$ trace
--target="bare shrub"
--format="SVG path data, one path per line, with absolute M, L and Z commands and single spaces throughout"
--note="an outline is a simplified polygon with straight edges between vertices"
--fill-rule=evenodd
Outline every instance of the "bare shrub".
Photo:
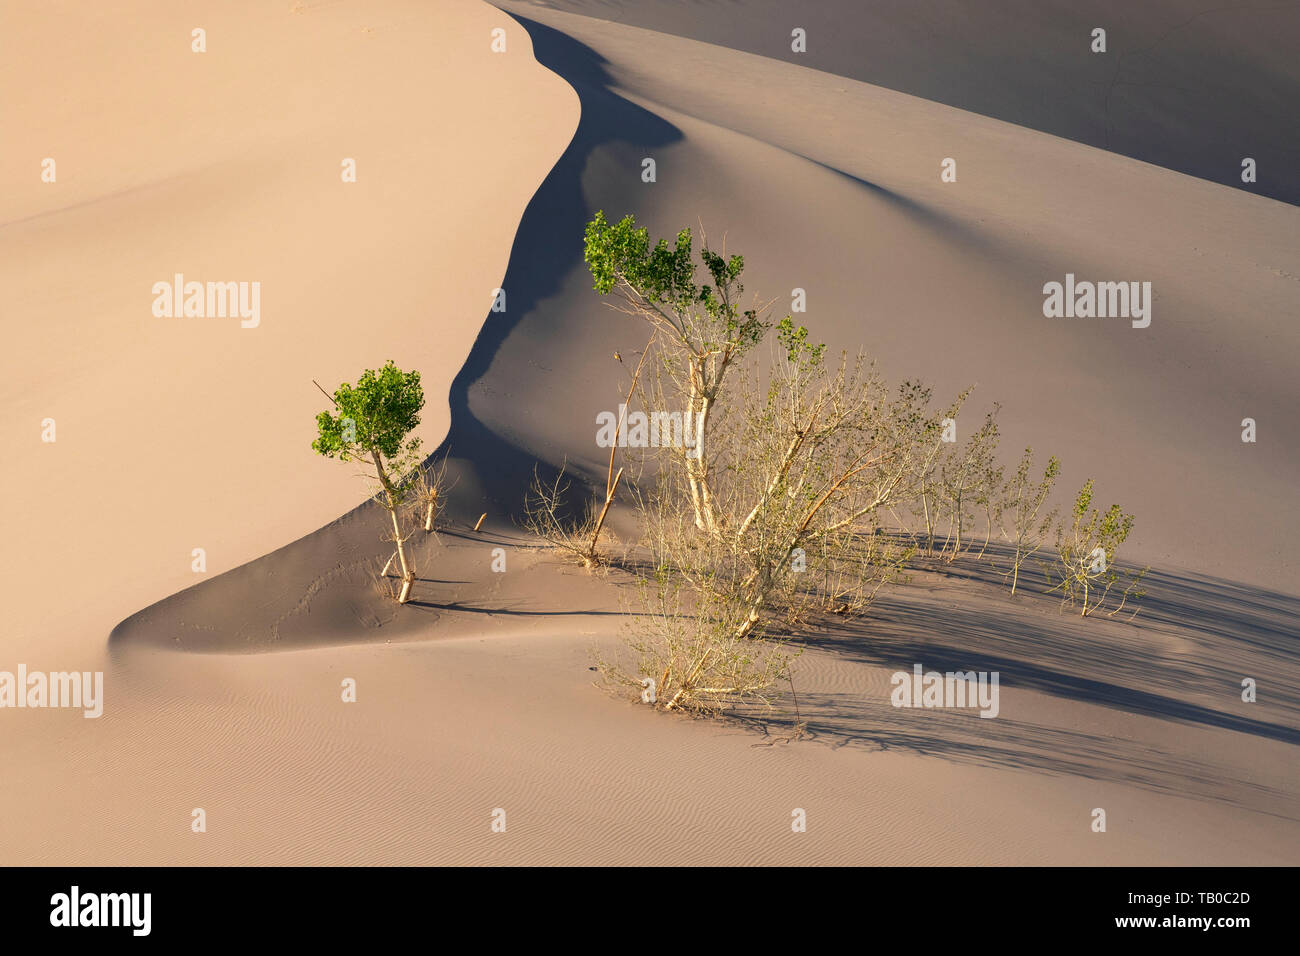
M 868 609 L 881 589 L 904 574 L 917 549 L 915 543 L 900 543 L 878 528 L 872 534 L 849 530 L 837 539 L 824 542 L 817 564 L 822 574 L 815 592 L 818 610 L 837 615 L 857 615 Z
M 575 559 L 586 568 L 596 567 L 603 560 L 596 548 L 596 530 L 598 521 L 603 515 L 594 499 L 585 495 L 580 510 L 574 512 L 570 503 L 569 494 L 572 483 L 564 477 L 566 468 L 562 467 L 551 482 L 544 481 L 536 468 L 524 504 L 524 517 L 521 523 L 524 529 Z
M 413 522 L 420 525 L 425 533 L 436 533 L 439 510 L 446 500 L 447 496 L 455 485 L 456 480 L 447 478 L 448 455 L 444 454 L 440 461 L 428 463 L 414 470 L 409 481 L 407 500 Z
M 641 610 L 627 642 L 636 660 L 630 670 L 617 663 L 603 663 L 602 669 L 613 682 L 636 688 L 642 700 L 659 708 L 697 715 L 718 715 L 739 704 L 771 707 L 779 684 L 789 678 L 791 663 L 799 653 L 776 641 L 736 637 L 739 609 L 707 591 L 698 591 L 666 569 L 646 583 Z

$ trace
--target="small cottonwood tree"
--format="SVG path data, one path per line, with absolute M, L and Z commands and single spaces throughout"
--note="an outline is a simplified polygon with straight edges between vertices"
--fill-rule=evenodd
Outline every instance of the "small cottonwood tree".
M 1035 479 L 1031 474 L 1033 454 L 1032 448 L 1026 448 L 1015 473 L 1005 488 L 1001 510 L 1010 527 L 1004 529 L 1004 535 L 1012 547 L 1011 566 L 1004 575 L 1011 580 L 1011 593 L 1015 595 L 1022 566 L 1041 549 L 1044 537 L 1056 518 L 1056 510 L 1046 511 L 1046 505 L 1060 471 L 1059 461 L 1054 455 L 1050 458 L 1041 478 Z
M 949 457 L 941 466 L 938 485 L 945 504 L 948 517 L 948 528 L 942 552 L 950 563 L 962 553 L 966 533 L 974 522 L 974 507 L 989 496 L 990 488 L 985 483 L 995 471 L 995 457 L 1000 435 L 996 419 L 1001 406 L 995 405 L 979 428 L 972 435 L 960 452 Z
M 945 470 L 952 467 L 947 463 L 959 461 L 961 456 L 953 444 L 943 441 L 944 419 L 956 419 L 972 391 L 972 387 L 962 391 L 942 415 L 929 417 L 923 424 L 923 438 L 928 452 L 916 458 L 902 502 L 909 506 L 914 517 L 920 521 L 923 529 L 926 555 L 933 553 L 935 537 L 941 524 L 948 500 L 945 495 L 944 478 Z M 915 383 L 905 383 L 905 389 L 915 393 L 910 397 L 913 402 L 923 396 L 927 404 L 931 393 Z M 900 402 L 905 396 L 900 394 Z
M 915 547 L 880 534 L 880 517 L 896 505 L 907 507 L 927 481 L 933 483 L 945 417 L 955 416 L 967 393 L 941 414 L 931 407 L 931 390 L 909 381 L 893 396 L 865 357 L 842 355 L 835 364 L 788 315 L 777 324 L 772 362 L 764 364 L 750 354 L 773 326 L 755 309 L 740 309 L 742 257 L 715 255 L 706 245 L 700 256 L 712 281 L 696 285 L 690 230 L 680 232 L 675 246 L 651 241 L 629 216 L 612 226 L 599 214 L 587 229 L 586 257 L 600 293 L 618 292 L 625 310 L 650 322 L 661 362 L 641 393 L 650 412 L 686 405 L 685 442 L 652 442 L 658 485 L 636 494 L 652 568 L 648 575 L 657 632 L 635 643 L 644 660 L 664 660 L 659 673 L 640 673 L 637 679 L 677 685 L 663 706 L 710 709 L 737 696 L 763 696 L 780 670 L 772 653 L 816 612 L 854 613 L 866 607 L 883 584 L 900 574 Z M 689 593 L 694 613 L 661 613 L 668 593 Z M 533 497 L 542 516 L 554 511 L 555 487 Z M 561 539 L 550 522 L 549 536 Z
M 983 559 L 991 542 L 994 530 L 1002 521 L 1005 504 L 1003 497 L 1005 467 L 996 460 L 990 460 L 985 466 L 979 482 L 979 490 L 975 498 L 975 506 L 983 511 L 985 522 L 985 536 L 979 552 L 976 556 L 977 560 Z
M 1148 569 L 1123 574 L 1115 565 L 1116 551 L 1130 534 L 1134 524 L 1134 516 L 1123 512 L 1119 505 L 1113 504 L 1104 512 L 1092 506 L 1094 480 L 1088 479 L 1077 495 L 1068 521 L 1062 521 L 1057 530 L 1057 557 L 1055 563 L 1046 568 L 1049 584 L 1055 581 L 1049 592 L 1061 592 L 1063 603 L 1079 607 L 1082 617 L 1106 607 L 1114 590 L 1116 604 L 1106 613 L 1111 617 L 1124 608 L 1130 600 L 1144 596 L 1140 584 Z
M 380 370 L 365 370 L 355 386 L 344 383 L 333 392 L 334 412 L 324 411 L 317 416 L 318 437 L 311 445 L 322 456 L 360 464 L 377 484 L 374 498 L 389 514 L 402 576 L 398 603 L 408 602 L 415 576 L 406 553 L 399 512 L 407 491 L 404 479 L 420 462 L 420 439 L 407 436 L 418 426 L 425 401 L 418 371 L 402 372 L 390 360 Z
M 714 253 L 704 241 L 699 256 L 709 278 L 698 284 L 691 229 L 680 230 L 673 245 L 663 238 L 652 244 L 647 229 L 637 227 L 631 214 L 611 225 L 601 211 L 586 227 L 584 257 L 601 296 L 614 292 L 623 303 L 621 310 L 648 321 L 665 347 L 661 354 L 685 411 L 686 428 L 694 434 L 699 452 L 683 459 L 696 527 L 713 533 L 717 528 L 711 447 L 712 419 L 727 377 L 736 362 L 760 341 L 771 324 L 761 316 L 762 308 L 741 309 L 743 257 Z

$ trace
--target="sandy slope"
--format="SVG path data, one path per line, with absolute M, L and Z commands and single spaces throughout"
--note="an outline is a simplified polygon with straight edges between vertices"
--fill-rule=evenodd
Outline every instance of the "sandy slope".
M 420 433 L 434 446 L 448 429 L 447 386 L 465 358 L 505 268 L 507 252 L 524 205 L 573 133 L 578 107 L 572 90 L 534 61 L 526 33 L 499 11 L 479 2 L 236 2 L 229 3 L 5 4 L 0 14 L 0 288 L 4 289 L 5 341 L 0 351 L 0 439 L 7 448 L 0 519 L 5 538 L 0 575 L 5 621 L 0 638 L 0 670 L 100 668 L 106 636 L 117 621 L 139 607 L 306 534 L 356 504 L 362 487 L 347 467 L 320 459 L 309 449 L 322 397 L 310 382 L 335 383 L 390 357 L 422 370 L 429 400 Z M 190 279 L 261 282 L 260 326 L 244 329 L 235 318 L 156 319 L 151 285 L 178 272 Z M 40 801 L 50 789 L 66 789 L 83 770 L 59 746 L 16 739 L 7 723 L 0 751 L 35 745 L 45 769 L 29 768 L 32 789 L 1 798 Z M 490 52 L 490 30 L 509 28 L 507 54 Z M 207 575 L 191 571 L 192 548 L 206 549 Z M 207 29 L 207 53 L 191 52 L 193 28 Z M 340 179 L 345 156 L 357 160 L 357 183 Z M 42 419 L 56 419 L 56 442 L 41 443 Z M 40 181 L 45 156 L 57 162 L 57 182 Z
M 977 382 L 979 403 L 1001 402 L 1009 452 L 1028 446 L 1063 457 L 1066 485 L 1096 477 L 1099 496 L 1139 515 L 1132 543 L 1137 556 L 1293 592 L 1300 542 L 1276 532 L 1300 458 L 1293 363 L 1300 352 L 1300 211 L 1079 145 L 840 78 L 600 21 L 539 12 L 549 24 L 595 48 L 595 56 L 544 30 L 536 41 L 543 62 L 574 63 L 585 112 L 576 138 L 590 149 L 578 188 L 588 208 L 635 213 L 661 236 L 698 220 L 746 256 L 747 288 L 787 309 L 791 288 L 807 289 L 806 324 L 835 350 L 865 345 L 894 379 L 919 375 L 949 392 Z M 470 392 L 470 407 L 498 432 L 538 433 L 568 449 L 591 446 L 589 422 L 617 395 L 615 370 L 601 370 L 602 353 L 641 347 L 640 328 L 603 308 L 581 266 L 579 238 L 552 256 L 565 275 L 544 285 L 530 262 L 511 262 L 542 295 L 538 319 L 521 321 L 492 359 L 494 373 Z M 1156 296 L 1152 326 L 1137 330 L 1121 319 L 1046 319 L 1041 286 L 1069 272 L 1081 278 L 1150 280 Z M 541 406 L 488 393 L 538 367 L 584 385 Z M 575 219 L 560 188 L 543 187 L 521 227 L 526 238 L 532 216 Z M 1270 431 L 1255 446 L 1240 442 L 1240 421 L 1249 415 Z M 638 173 L 643 156 L 657 158 L 659 182 L 642 185 Z M 959 182 L 940 183 L 939 160 L 956 155 Z M 566 344 L 579 336 L 599 338 L 577 353 Z
M 489 317 L 451 388 L 449 442 L 459 476 L 447 533 L 417 543 L 417 602 L 397 613 L 376 601 L 360 568 L 381 550 L 374 510 L 363 507 L 295 543 L 133 615 L 116 628 L 107 663 L 117 703 L 101 721 L 26 712 L 26 726 L 59 727 L 62 752 L 25 733 L 4 743 L 36 785 L 11 799 L 2 842 L 16 859 L 117 861 L 872 862 L 1294 863 L 1300 854 L 1295 748 L 1300 737 L 1293 541 L 1277 530 L 1295 517 L 1286 497 L 1294 470 L 1297 210 L 1122 157 L 836 76 L 674 37 L 519 4 L 536 56 L 576 90 L 583 111 L 573 140 L 528 204 L 505 272 L 510 312 Z M 535 458 L 596 472 L 595 413 L 617 404 L 621 370 L 610 354 L 641 347 L 641 329 L 598 302 L 581 262 L 581 224 L 597 209 L 634 212 L 661 234 L 700 219 L 746 256 L 748 288 L 771 296 L 806 287 L 811 327 L 837 348 L 868 345 L 892 376 L 923 375 L 949 391 L 978 381 L 981 401 L 1002 401 L 1009 448 L 1031 443 L 1064 456 L 1068 483 L 1095 474 L 1102 495 L 1139 514 L 1135 553 L 1160 565 L 1142 626 L 1063 618 L 1048 601 L 1009 601 L 992 580 L 923 575 L 890 595 L 864 627 L 816 636 L 797 678 L 814 739 L 783 745 L 789 713 L 743 729 L 667 719 L 593 691 L 590 647 L 617 648 L 625 582 L 584 575 L 533 552 L 507 527 Z M 1005 683 L 1002 718 L 896 712 L 884 702 L 890 670 L 925 666 L 1000 669 Z M 1040 287 L 1063 274 L 1153 281 L 1157 294 L 1153 325 L 1044 319 Z M 1241 675 L 1257 675 L 1269 690 L 1252 709 L 1236 697 Z M 1257 446 L 1242 446 L 1237 422 L 1248 413 L 1268 426 Z M 1107 835 L 1090 834 L 1088 811 L 1102 805 L 1112 815 Z M 939 183 L 938 159 L 958 156 L 959 183 Z M 195 805 L 215 821 L 201 838 L 187 829 Z M 307 463 L 285 483 L 313 486 L 324 473 Z M 158 647 L 203 651 L 284 650 L 276 654 L 171 654 Z M 339 702 L 340 679 L 358 679 L 359 703 Z M 809 833 L 790 834 L 792 808 L 809 810 Z M 492 547 L 509 553 L 507 574 L 489 571 Z M 507 809 L 508 833 L 490 833 L 492 808 Z M 658 183 L 639 181 L 644 156 L 657 158 Z M 484 509 L 493 516 L 480 536 L 466 530 Z M 91 799 L 69 780 L 95 780 Z
M 191 569 L 192 548 L 206 549 L 208 575 L 231 568 L 320 526 L 355 504 L 361 485 L 346 466 L 319 460 L 309 448 L 322 396 L 310 382 L 335 383 L 392 356 L 422 370 L 429 399 L 421 432 L 432 447 L 447 431 L 446 389 L 474 340 L 524 204 L 568 140 L 578 108 L 571 90 L 535 63 L 522 30 L 504 56 L 489 52 L 490 30 L 510 19 L 480 3 L 286 3 L 146 4 L 91 11 L 78 4 L 5 5 L 1 177 L 5 184 L 0 249 L 7 316 L 0 435 L 11 454 L 5 475 L 3 580 L 9 611 L 5 655 L 91 651 L 121 616 L 200 579 Z M 261 282 L 261 325 L 247 329 L 231 318 L 155 319 L 151 286 L 179 272 L 191 279 Z M 47 155 L 57 160 L 57 183 L 42 183 L 40 162 Z M 191 53 L 190 30 L 207 29 L 207 53 Z M 340 181 L 344 157 L 357 159 L 358 182 Z M 57 442 L 41 444 L 41 421 L 55 418 Z
M 1300 131 L 1292 117 L 1300 89 L 1300 6 L 1289 0 L 1148 0 L 1139 4 L 1121 0 L 980 0 L 808 0 L 797 5 L 778 0 L 545 0 L 528 6 L 570 12 L 695 39 L 859 80 L 1080 142 L 1264 196 L 1300 204 L 1300 178 L 1294 174 Z M 1258 181 L 1242 184 L 1241 159 L 1248 156 L 1257 160 Z M 1106 53 L 1091 50 L 1095 28 L 1106 29 Z M 796 27 L 806 31 L 806 50 L 795 53 L 791 33 Z
M 127 698 L 99 735 L 148 798 L 128 833 L 104 843 L 85 822 L 71 830 L 104 859 L 275 862 L 713 863 L 966 864 L 1292 863 L 1300 843 L 1295 803 L 1300 671 L 1283 629 L 1300 613 L 1300 601 L 1266 609 L 1186 600 L 1216 632 L 1231 621 L 1241 640 L 1189 629 L 1156 610 L 1144 628 L 1063 617 L 1050 601 L 1009 602 L 998 584 L 923 576 L 882 603 L 868 625 L 814 638 L 797 669 L 800 712 L 813 736 L 790 745 L 791 707 L 741 727 L 667 718 L 593 688 L 592 659 L 618 653 L 632 587 L 623 576 L 594 577 L 540 554 L 518 535 L 450 530 L 418 565 L 430 569 L 405 620 L 368 632 L 368 643 L 243 655 L 170 654 L 136 646 L 203 609 L 171 601 L 126 624 L 110 671 Z M 930 667 L 998 669 L 1003 676 L 1000 716 L 895 710 L 888 705 L 889 674 L 915 661 Z M 1221 676 L 1237 667 L 1270 675 L 1270 699 L 1257 710 L 1231 704 L 1232 687 Z M 197 842 L 176 820 L 196 805 L 218 822 Z M 318 600 L 308 618 L 327 630 L 341 617 L 327 600 Z M 238 593 L 250 587 L 241 570 L 202 590 Z M 796 836 L 788 829 L 794 808 L 809 812 L 809 831 Z M 508 573 L 488 571 L 494 546 L 508 549 Z M 1095 806 L 1109 812 L 1106 836 L 1087 829 Z M 106 772 L 111 758 L 100 752 L 82 755 L 81 765 Z M 339 702 L 340 680 L 358 681 L 358 703 Z M 27 807 L 14 823 L 34 827 L 45 811 Z M 491 832 L 493 809 L 506 810 L 507 832 Z M 1172 596 L 1190 584 L 1166 579 L 1158 586 Z M 215 609 L 205 619 L 228 625 Z

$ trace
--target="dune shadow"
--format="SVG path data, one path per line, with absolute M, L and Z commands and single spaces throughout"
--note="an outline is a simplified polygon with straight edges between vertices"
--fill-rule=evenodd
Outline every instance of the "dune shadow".
M 594 152 L 619 142 L 654 149 L 683 139 L 678 128 L 613 92 L 604 59 L 591 48 L 552 28 L 512 13 L 530 35 L 536 60 L 565 80 L 578 94 L 581 114 L 572 140 L 528 204 L 513 243 L 502 287 L 507 291 L 507 311 L 488 314 L 464 364 L 451 383 L 449 396 L 451 420 L 448 436 L 431 458 L 451 453 L 459 456 L 461 468 L 471 463 L 481 495 L 472 499 L 492 505 L 495 513 L 518 517 L 528 480 L 536 466 L 544 481 L 555 478 L 555 468 L 538 460 L 482 421 L 470 407 L 470 387 L 487 377 L 502 344 L 521 323 L 549 323 L 542 303 L 559 292 L 567 275 L 584 267 L 584 229 L 594 212 L 583 190 L 582 177 Z

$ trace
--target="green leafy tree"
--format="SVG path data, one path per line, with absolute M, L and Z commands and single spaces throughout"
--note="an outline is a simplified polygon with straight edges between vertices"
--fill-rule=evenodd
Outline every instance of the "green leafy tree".
M 761 341 L 770 326 L 757 309 L 741 309 L 743 257 L 716 254 L 704 243 L 698 254 L 709 278 L 698 284 L 691 229 L 680 230 L 673 245 L 663 238 L 652 244 L 646 229 L 637 227 L 631 214 L 611 225 L 600 211 L 586 227 L 584 255 L 599 294 L 616 293 L 626 305 L 623 311 L 642 317 L 654 327 L 661 342 L 666 343 L 665 364 L 686 406 L 686 427 L 696 442 L 694 454 L 684 457 L 696 527 L 713 533 L 717 530 L 715 492 L 711 476 L 710 434 L 713 409 L 720 400 L 725 379 L 737 360 Z
M 339 386 L 331 397 L 336 411 L 322 411 L 317 417 L 318 436 L 311 446 L 322 456 L 357 463 L 374 471 L 367 476 L 377 483 L 375 499 L 389 513 L 403 582 L 398 601 L 403 604 L 409 599 L 414 577 L 405 549 L 398 509 L 407 491 L 403 480 L 415 467 L 421 459 L 421 439 L 409 435 L 418 426 L 425 401 L 418 371 L 402 372 L 390 360 L 379 370 L 366 370 L 354 386 L 346 383 Z

